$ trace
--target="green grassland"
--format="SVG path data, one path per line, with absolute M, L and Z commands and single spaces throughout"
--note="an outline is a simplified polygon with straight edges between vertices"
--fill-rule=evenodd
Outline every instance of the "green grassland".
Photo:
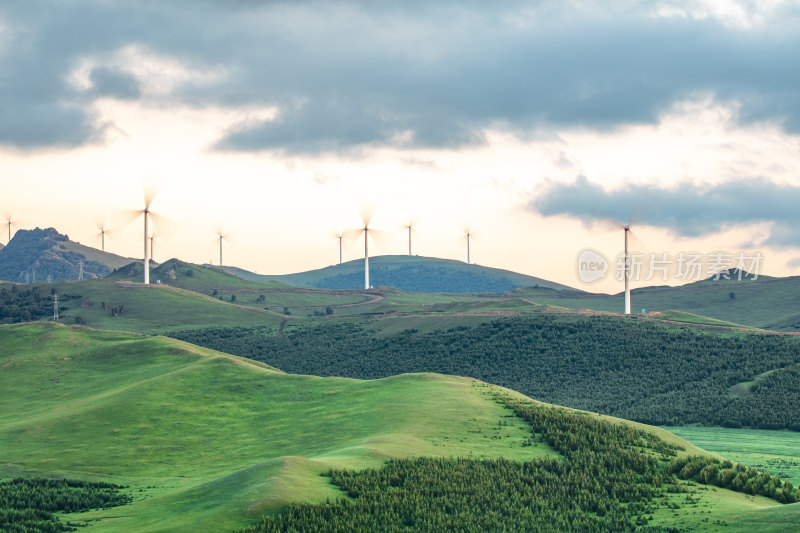
M 695 424 L 797 430 L 800 426 L 800 405 L 792 400 L 800 386 L 800 337 L 740 331 L 598 315 L 581 315 L 576 313 L 485 311 L 383 315 L 366 320 L 362 317 L 323 317 L 314 322 L 301 318 L 287 322 L 281 335 L 258 327 L 217 327 L 171 332 L 172 336 L 196 344 L 256 359 L 293 373 L 373 379 L 409 372 L 431 372 L 467 376 L 514 389 L 543 401 L 655 424 Z
M 97 249 L 74 241 L 67 240 L 59 243 L 58 247 L 63 250 L 76 253 L 82 255 L 86 261 L 91 261 L 103 264 L 112 270 L 122 267 L 136 260 L 133 258 L 124 257 Z
M 322 474 L 331 469 L 379 468 L 386 459 L 419 456 L 527 461 L 542 457 L 558 458 L 562 455 L 544 440 L 531 438 L 531 424 L 494 400 L 495 388 L 470 379 L 432 374 L 414 374 L 369 381 L 284 374 L 266 365 L 170 339 L 42 323 L 0 325 L 0 478 L 43 475 L 116 483 L 129 486 L 135 500 L 126 506 L 65 515 L 68 520 L 89 523 L 88 531 L 229 531 L 256 523 L 263 514 L 271 515 L 293 502 L 322 502 L 342 495 Z M 689 491 L 701 514 L 680 517 L 680 524 L 703 524 L 705 519 L 729 521 L 732 508 L 746 519 L 776 520 L 799 505 L 780 507 L 774 501 L 718 489 Z M 684 448 L 679 454 L 703 454 L 699 449 L 658 428 L 587 414 L 587 421 L 604 419 L 661 438 Z M 653 523 L 672 524 L 678 519 L 668 513 L 654 517 Z M 510 396 L 528 401 L 515 392 Z
M 150 285 L 105 279 L 64 282 L 20 286 L 38 288 L 51 300 L 50 291 L 58 292 L 61 323 L 75 324 L 77 316 L 83 324 L 95 328 L 156 334 L 180 328 L 205 327 L 215 324 L 226 324 L 230 326 L 245 324 L 267 326 L 277 331 L 282 317 L 274 312 L 237 305 L 195 292 L 166 285 Z M 52 319 L 52 304 L 47 304 L 43 318 Z M 122 305 L 122 311 L 115 315 L 114 308 Z
M 731 280 L 719 282 L 705 281 L 677 287 L 653 287 L 632 290 L 632 308 L 636 313 L 645 308 L 648 312 L 677 310 L 716 319 L 721 321 L 761 328 L 791 331 L 800 330 L 800 276 L 781 278 L 760 277 L 757 281 L 747 280 L 740 281 Z M 619 312 L 623 309 L 623 295 L 594 294 L 576 291 L 563 291 L 555 292 L 532 288 L 516 289 L 512 293 L 540 303 L 575 309 L 587 308 L 600 311 Z M 735 298 L 729 297 L 732 292 Z
M 800 486 L 800 433 L 784 431 L 692 426 L 675 427 L 670 426 L 665 429 L 706 450 L 745 464 L 750 465 L 792 481 L 796 486 Z
M 72 519 L 95 520 L 92 530 L 224 530 L 243 526 L 266 512 L 298 499 L 320 501 L 337 493 L 318 475 L 331 467 L 379 466 L 385 458 L 411 455 L 528 458 L 554 453 L 545 445 L 522 446 L 530 431 L 522 420 L 506 426 L 506 410 L 479 393 L 468 379 L 433 375 L 411 375 L 372 381 L 285 375 L 261 364 L 160 337 L 154 338 L 41 323 L 0 327 L 0 465 L 0 477 L 45 474 L 114 481 L 144 490 L 133 504 L 113 511 L 90 511 Z

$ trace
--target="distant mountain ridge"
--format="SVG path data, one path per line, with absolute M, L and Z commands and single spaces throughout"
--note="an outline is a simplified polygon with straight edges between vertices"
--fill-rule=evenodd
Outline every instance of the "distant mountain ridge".
M 130 263 L 133 259 L 102 251 L 69 240 L 68 236 L 61 234 L 53 228 L 42 229 L 38 227 L 32 230 L 18 230 L 8 244 L 0 249 L 0 279 L 19 283 L 43 281 L 77 280 L 82 275 L 83 279 L 88 279 L 107 276 L 113 269 Z
M 373 287 L 385 286 L 413 292 L 474 293 L 499 293 L 527 286 L 558 290 L 575 290 L 570 287 L 543 279 L 511 271 L 465 263 L 460 261 L 428 257 L 399 255 L 370 257 L 370 282 Z M 278 281 L 296 286 L 339 290 L 343 289 L 356 290 L 364 288 L 364 259 L 358 259 L 340 264 L 304 272 L 284 275 L 260 275 L 235 267 L 223 267 L 227 272 L 251 281 Z

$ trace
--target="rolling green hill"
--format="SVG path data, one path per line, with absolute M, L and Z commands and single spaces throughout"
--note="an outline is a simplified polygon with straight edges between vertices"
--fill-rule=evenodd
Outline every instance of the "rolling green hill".
M 0 288 L 0 322 L 17 322 L 19 318 L 26 320 L 50 320 L 53 316 L 53 292 L 58 295 L 60 312 L 59 322 L 66 324 L 81 324 L 98 328 L 155 334 L 188 327 L 207 327 L 217 324 L 231 327 L 245 324 L 264 326 L 277 332 L 282 317 L 271 311 L 239 305 L 195 292 L 165 285 L 135 283 L 105 279 L 95 279 L 84 281 L 66 281 L 55 283 L 41 283 Z M 25 306 L 22 314 L 18 313 L 21 306 Z
M 733 509 L 746 520 L 758 519 L 762 531 L 791 531 L 783 526 L 800 515 L 800 505 L 779 506 L 774 500 L 678 481 L 667 472 L 689 465 L 727 465 L 661 429 L 532 402 L 517 394 L 469 379 L 430 374 L 413 374 L 372 381 L 287 375 L 265 365 L 169 339 L 39 323 L 0 326 L 0 478 L 50 476 L 108 482 L 126 486 L 134 501 L 120 507 L 67 514 L 63 519 L 88 525 L 84 531 L 229 531 L 250 525 L 267 528 L 276 520 L 293 520 L 298 516 L 315 516 L 325 530 L 352 530 L 353 520 L 380 519 L 381 530 L 401 529 L 403 523 L 423 532 L 442 522 L 442 510 L 452 505 L 452 525 L 470 523 L 474 516 L 498 525 L 549 518 L 550 529 L 563 523 L 609 530 L 665 531 L 656 527 L 700 528 L 710 526 L 722 531 L 741 523 L 730 516 Z M 755 483 L 761 473 L 731 467 L 732 471 Z M 411 514 L 386 516 L 385 508 Z M 696 476 L 688 466 L 677 475 Z M 524 515 L 511 511 L 519 504 L 526 510 Z
M 470 264 L 459 261 L 427 257 L 396 255 L 370 257 L 370 283 L 376 287 L 393 287 L 404 291 L 457 293 L 504 292 L 518 287 L 533 286 L 559 290 L 569 288 L 560 284 L 510 271 Z M 281 275 L 259 275 L 238 268 L 224 267 L 228 271 L 245 279 L 262 281 L 273 280 L 297 286 L 331 289 L 362 289 L 364 285 L 364 260 L 354 260 L 337 265 L 295 274 Z
M 709 329 L 688 324 L 681 326 L 656 320 L 540 311 L 518 312 L 484 312 L 481 308 L 472 322 L 451 310 L 419 316 L 387 315 L 365 320 L 355 317 L 314 322 L 295 320 L 285 326 L 283 336 L 259 327 L 212 328 L 170 333 L 180 339 L 263 361 L 287 372 L 372 379 L 408 372 L 432 372 L 468 376 L 513 389 L 543 401 L 660 425 L 694 424 L 800 430 L 800 404 L 792 400 L 800 389 L 800 337 L 746 332 L 724 327 Z M 457 304 L 456 309 L 470 308 L 465 304 Z
M 546 445 L 521 446 L 528 436 L 528 426 L 520 420 L 506 425 L 505 409 L 483 396 L 470 379 L 431 375 L 412 375 L 373 381 L 286 375 L 262 364 L 171 340 L 40 323 L 0 327 L 0 476 L 43 474 L 116 481 L 145 491 L 127 508 L 87 513 L 82 519 L 102 519 L 89 530 L 233 530 L 290 501 L 323 501 L 337 493 L 318 475 L 331 467 L 379 466 L 384 458 L 414 455 L 531 458 L 555 453 Z
M 760 277 L 756 280 L 734 280 L 704 281 L 677 287 L 655 287 L 636 289 L 631 292 L 632 310 L 639 312 L 644 308 L 647 312 L 682 311 L 713 318 L 718 320 L 760 328 L 787 331 L 800 330 L 800 277 L 795 276 L 783 278 Z M 553 292 L 530 288 L 520 288 L 509 293 L 546 305 L 552 305 L 574 309 L 587 308 L 600 311 L 621 312 L 624 305 L 622 294 L 613 295 L 563 291 Z

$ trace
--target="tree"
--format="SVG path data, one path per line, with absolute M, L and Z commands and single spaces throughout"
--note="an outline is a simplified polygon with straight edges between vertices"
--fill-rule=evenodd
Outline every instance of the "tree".
M 736 297 L 734 292 L 732 290 L 729 294 L 729 298 L 731 301 L 735 300 Z
M 235 294 L 231 294 L 230 299 L 231 302 L 235 302 L 236 300 L 236 296 Z

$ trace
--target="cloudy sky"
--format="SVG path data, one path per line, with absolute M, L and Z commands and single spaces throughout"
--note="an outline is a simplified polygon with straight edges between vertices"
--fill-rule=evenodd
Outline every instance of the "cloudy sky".
M 0 4 L 0 212 L 14 216 L 14 228 L 53 227 L 83 243 L 99 246 L 98 222 L 111 226 L 106 249 L 125 256 L 141 256 L 141 220 L 124 225 L 118 209 L 141 207 L 143 182 L 161 184 L 152 210 L 177 222 L 156 241 L 156 261 L 175 256 L 194 262 L 219 262 L 213 233 L 220 225 L 231 234 L 223 262 L 263 273 L 284 273 L 321 267 L 338 261 L 336 231 L 357 226 L 364 207 L 375 208 L 374 224 L 390 234 L 372 248 L 377 254 L 408 253 L 401 227 L 414 218 L 414 253 L 465 260 L 464 228 L 475 229 L 471 258 L 480 264 L 515 270 L 591 290 L 616 291 L 620 284 L 610 279 L 584 287 L 576 275 L 576 257 L 585 248 L 595 249 L 612 262 L 623 246 L 621 224 L 633 224 L 632 249 L 676 258 L 680 253 L 762 255 L 761 274 L 800 275 L 800 1 L 678 0 L 647 2 L 519 1 L 359 2 L 35 0 Z M 359 257 L 364 245 L 355 240 L 345 245 L 345 260 Z M 668 279 L 639 283 L 682 283 L 671 272 Z

